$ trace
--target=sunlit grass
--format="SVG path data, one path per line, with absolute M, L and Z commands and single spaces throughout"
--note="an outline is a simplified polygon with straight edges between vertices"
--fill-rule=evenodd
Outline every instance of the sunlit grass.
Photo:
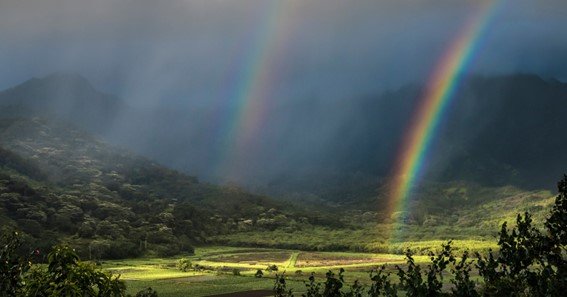
M 128 280 L 159 280 L 177 278 L 191 277 L 196 276 L 203 275 L 206 273 L 192 271 L 188 272 L 184 272 L 179 270 L 173 269 L 161 268 L 158 266 L 145 265 L 143 266 L 130 267 L 110 268 L 106 269 L 117 274 L 121 274 L 121 279 Z
M 275 275 L 285 273 L 288 279 L 288 288 L 293 288 L 295 292 L 300 292 L 305 289 L 304 281 L 313 273 L 319 281 L 323 281 L 325 273 L 330 270 L 338 272 L 339 268 L 344 268 L 347 272 L 345 276 L 348 283 L 355 280 L 368 281 L 369 272 L 373 269 L 384 264 L 403 264 L 405 259 L 401 255 L 343 252 L 309 252 L 275 249 L 260 249 L 238 248 L 213 246 L 211 247 L 197 247 L 195 255 L 187 256 L 192 262 L 206 268 L 201 271 L 182 272 L 175 267 L 177 260 L 182 257 L 164 258 L 147 258 L 107 261 L 103 262 L 103 268 L 114 273 L 121 274 L 121 279 L 126 281 L 129 294 L 134 294 L 140 290 L 149 287 L 157 290 L 160 296 L 201 296 L 257 289 L 272 290 L 275 279 Z M 302 259 L 332 259 L 345 262 L 330 263 L 321 262 L 317 265 L 306 267 L 298 267 L 297 263 Z M 238 261 L 240 256 L 245 256 L 249 260 L 254 260 L 252 254 L 258 254 L 257 264 L 252 265 L 240 262 L 217 262 L 210 259 L 217 259 L 221 256 Z M 266 254 L 271 252 L 275 255 L 288 254 L 289 258 L 284 261 L 274 262 L 259 262 L 266 258 Z M 275 264 L 279 267 L 277 272 L 270 272 L 266 271 L 268 264 Z M 416 262 L 427 262 L 429 257 L 421 256 L 416 256 Z M 264 274 L 262 278 L 257 278 L 253 275 L 259 268 Z M 350 263 L 354 259 L 360 259 L 365 261 Z M 232 275 L 235 268 L 240 275 Z

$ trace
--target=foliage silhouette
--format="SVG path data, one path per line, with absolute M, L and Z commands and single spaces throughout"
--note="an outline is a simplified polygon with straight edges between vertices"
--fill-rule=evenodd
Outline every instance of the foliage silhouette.
M 22 292 L 24 296 L 96 296 L 100 297 L 105 296 L 125 296 L 126 287 L 123 281 L 110 273 L 98 269 L 92 264 L 80 261 L 75 251 L 66 246 L 56 246 L 48 256 L 48 264 L 47 269 L 39 266 L 34 266 L 26 277 L 24 286 Z
M 126 287 L 124 282 L 119 279 L 120 276 L 98 269 L 94 264 L 80 261 L 76 252 L 68 246 L 57 246 L 47 255 L 47 265 L 34 265 L 31 260 L 38 257 L 41 252 L 37 249 L 32 251 L 29 256 L 21 256 L 21 249 L 22 245 L 19 233 L 11 232 L 3 235 L 1 239 L 0 260 L 0 296 L 17 296 L 44 297 L 67 296 L 117 297 L 126 296 Z M 157 297 L 157 292 L 150 288 L 137 292 L 136 296 L 146 296 Z
M 16 232 L 12 232 L 2 235 L 1 241 L 2 245 L 0 249 L 0 296 L 14 296 L 20 293 L 24 283 L 23 279 L 24 275 L 30 268 L 30 262 L 26 259 L 18 254 L 18 250 L 21 246 L 20 235 Z

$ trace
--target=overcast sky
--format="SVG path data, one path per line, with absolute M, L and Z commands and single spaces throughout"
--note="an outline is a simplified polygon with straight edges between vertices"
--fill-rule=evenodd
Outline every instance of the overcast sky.
M 380 142 L 381 147 L 367 148 L 381 162 L 391 162 L 400 135 L 392 135 L 393 131 L 403 131 L 410 108 L 399 111 L 382 110 L 371 127 L 384 126 L 379 135 L 361 135 L 367 127 L 358 127 L 360 113 L 368 103 L 365 98 L 384 101 L 370 106 L 398 106 L 388 101 L 413 99 L 408 96 L 396 99 L 380 95 L 385 91 L 394 91 L 407 84 L 421 84 L 428 79 L 451 44 L 462 34 L 464 26 L 487 0 L 198 0 L 0 0 L 0 90 L 13 86 L 33 77 L 42 77 L 55 72 L 77 73 L 85 77 L 99 90 L 114 94 L 126 101 L 129 108 L 121 110 L 110 138 L 127 147 L 166 164 L 205 177 L 231 177 L 231 172 L 265 175 L 297 171 L 298 164 L 312 163 L 326 165 L 342 154 L 349 157 L 359 141 L 374 137 L 369 145 Z M 486 29 L 478 39 L 478 47 L 466 72 L 473 74 L 495 74 L 530 73 L 567 82 L 567 0 L 500 0 L 493 3 L 494 11 L 475 21 L 486 23 Z M 247 135 L 254 135 L 238 150 L 233 148 Z M 257 120 L 251 127 L 237 125 L 250 119 Z M 248 93 L 259 95 L 259 100 L 248 100 Z M 402 126 L 388 128 L 392 122 Z
M 246 66 L 255 62 L 255 50 L 276 61 L 269 64 L 279 81 L 270 88 L 273 97 L 329 97 L 342 98 L 394 88 L 404 84 L 423 81 L 431 71 L 442 52 L 458 34 L 463 23 L 478 6 L 479 1 L 425 0 L 365 1 L 299 0 L 276 3 L 264 0 L 206 0 L 200 1 L 178 0 L 153 1 L 145 0 L 104 0 L 90 1 L 68 0 L 0 0 L 0 90 L 33 77 L 40 77 L 56 71 L 74 72 L 84 75 L 98 88 L 119 95 L 132 103 L 149 104 L 200 102 L 209 102 L 219 98 L 228 81 L 244 80 Z M 477 73 L 528 72 L 567 81 L 567 2 L 563 0 L 502 1 L 502 7 L 489 24 L 471 71 Z

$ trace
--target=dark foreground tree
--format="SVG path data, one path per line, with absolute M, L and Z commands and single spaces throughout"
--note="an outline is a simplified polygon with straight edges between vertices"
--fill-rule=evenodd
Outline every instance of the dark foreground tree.
M 544 232 L 534 226 L 530 214 L 518 215 L 515 228 L 509 230 L 505 222 L 502 226 L 498 244 L 500 248 L 497 257 L 491 252 L 485 257 L 478 254 L 477 268 L 484 281 L 483 286 L 483 294 L 497 296 L 565 296 L 567 288 L 567 175 L 558 184 L 559 193 L 549 216 L 544 223 Z
M 67 246 L 57 246 L 47 255 L 47 265 L 32 265 L 32 259 L 40 252 L 34 249 L 29 255 L 23 254 L 19 233 L 13 231 L 2 236 L 0 244 L 0 296 L 14 296 L 45 297 L 66 296 L 97 297 L 111 297 L 126 296 L 126 288 L 124 282 L 120 280 L 118 276 L 95 267 L 92 263 L 80 261 L 75 251 Z M 156 292 L 150 288 L 138 292 L 137 296 L 157 296 Z
M 33 265 L 25 279 L 25 285 L 22 290 L 23 296 L 43 296 L 47 297 L 56 296 L 113 296 L 125 296 L 126 287 L 123 281 L 119 280 L 119 276 L 114 276 L 110 272 L 106 272 L 96 268 L 93 264 L 80 261 L 75 251 L 68 247 L 64 246 L 56 246 L 48 256 L 48 267 L 34 266 Z
M 7 232 L 2 235 L 0 242 L 0 296 L 16 296 L 21 290 L 24 283 L 23 278 L 30 266 L 29 261 L 23 256 L 19 255 L 18 250 L 21 246 L 20 235 L 16 232 Z

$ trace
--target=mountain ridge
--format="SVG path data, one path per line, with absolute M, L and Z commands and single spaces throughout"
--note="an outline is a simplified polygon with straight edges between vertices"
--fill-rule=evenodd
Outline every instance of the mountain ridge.
M 56 118 L 85 128 L 96 133 L 102 133 L 111 128 L 119 112 L 126 107 L 118 97 L 97 91 L 86 78 L 78 74 L 70 73 L 55 73 L 41 78 L 32 78 L 18 85 L 0 92 L 0 115 L 4 117 L 11 117 L 20 116 L 25 117 L 36 116 Z
M 567 160 L 560 147 L 567 145 L 567 137 L 561 132 L 567 121 L 560 111 L 567 109 L 567 83 L 530 74 L 511 74 L 496 76 L 471 76 L 463 81 L 441 122 L 433 144 L 424 176 L 426 180 L 467 180 L 496 186 L 510 184 L 533 189 L 540 188 L 553 189 L 552 183 L 564 170 Z M 266 146 L 258 145 L 253 156 L 242 155 L 238 163 L 247 164 L 240 172 L 240 179 L 233 182 L 251 189 L 260 188 L 269 195 L 280 193 L 287 187 L 289 193 L 297 192 L 295 186 L 286 181 L 286 176 L 312 177 L 326 180 L 328 176 L 361 174 L 376 180 L 388 178 L 410 118 L 415 111 L 423 86 L 413 84 L 377 95 L 352 98 L 348 101 L 327 103 L 323 101 L 307 105 L 297 105 L 293 100 L 279 107 L 258 136 Z M 82 109 L 72 109 L 76 117 L 62 116 L 63 119 L 95 133 L 105 131 L 110 133 L 99 133 L 107 140 L 159 161 L 172 168 L 198 175 L 205 180 L 225 181 L 222 176 L 212 177 L 207 175 L 219 151 L 221 141 L 208 124 L 216 124 L 207 119 L 206 112 L 171 109 L 166 112 L 132 109 L 121 102 L 117 110 L 94 112 L 87 116 Z M 56 80 L 75 81 L 86 92 L 93 91 L 92 86 L 81 76 L 52 75 L 42 80 L 57 85 Z M 338 116 L 317 117 L 330 110 L 338 111 Z M 8 96 L 5 91 L 0 93 L 0 107 Z M 290 125 L 288 130 L 276 129 L 270 125 Z M 35 93 L 26 91 L 27 87 L 20 85 L 18 93 Z M 49 99 L 58 94 L 46 92 L 45 99 Z M 27 84 L 36 85 L 42 79 L 33 79 Z M 77 94 L 70 94 L 66 100 L 76 100 Z M 118 103 L 123 101 L 111 96 L 106 98 Z M 273 148 L 287 148 L 274 153 Z M 319 194 L 317 190 L 307 190 L 312 194 Z M 12 113 L 4 107 L 4 115 Z M 326 183 L 334 187 L 330 178 Z M 317 135 L 330 134 L 321 138 Z

